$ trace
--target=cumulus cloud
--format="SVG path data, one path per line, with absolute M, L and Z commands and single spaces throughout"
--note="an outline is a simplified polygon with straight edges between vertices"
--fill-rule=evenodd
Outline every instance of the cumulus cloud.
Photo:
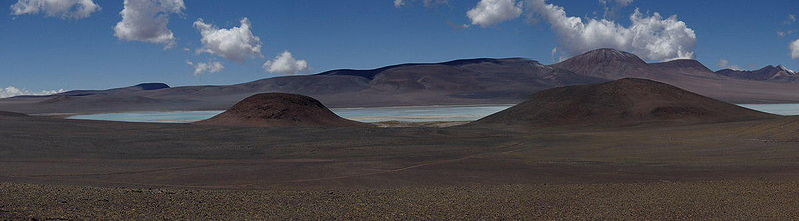
M 301 73 L 302 72 L 306 72 L 309 68 L 308 62 L 305 60 L 298 60 L 294 58 L 292 54 L 288 51 L 284 51 L 279 55 L 272 60 L 267 61 L 263 64 L 263 68 L 268 72 L 278 74 L 285 74 L 285 75 Z
M 221 71 L 225 68 L 223 64 L 217 61 L 202 62 L 198 62 L 196 63 L 191 61 L 187 61 L 187 64 L 193 67 L 194 69 L 194 75 L 196 76 L 207 73 L 216 73 Z
M 205 23 L 200 19 L 194 22 L 194 27 L 199 30 L 202 36 L 201 41 L 203 46 L 198 52 L 211 54 L 235 61 L 239 62 L 243 62 L 248 59 L 262 56 L 261 52 L 262 44 L 260 38 L 254 35 L 251 30 L 251 24 L 248 18 L 242 18 L 240 27 L 235 27 L 228 29 L 221 29 L 209 24 Z
M 631 52 L 650 60 L 667 60 L 687 58 L 693 58 L 696 41 L 696 35 L 684 22 L 677 20 L 676 16 L 664 18 L 658 13 L 648 16 L 641 13 L 638 9 L 629 17 L 631 24 L 628 28 L 609 20 L 574 17 L 569 17 L 563 7 L 547 4 L 545 0 L 529 0 L 529 9 L 550 24 L 552 29 L 559 37 L 561 52 L 571 55 L 579 54 L 590 50 L 602 48 L 613 48 Z
M 172 31 L 168 27 L 169 15 L 182 13 L 185 8 L 184 0 L 125 0 L 123 9 L 120 13 L 122 17 L 121 21 L 117 23 L 114 29 L 116 37 L 122 40 L 148 42 L 153 43 L 164 44 L 166 48 L 170 48 L 175 45 L 175 37 Z
M 481 0 L 475 7 L 467 12 L 467 17 L 471 20 L 473 25 L 479 25 L 483 27 L 487 27 L 509 20 L 514 19 L 520 16 L 522 12 L 522 2 L 518 2 L 515 0 Z
M 23 89 L 20 89 L 13 86 L 11 86 L 4 88 L 0 88 L 0 98 L 4 98 L 17 96 L 28 95 L 48 95 L 66 92 L 64 89 L 54 90 L 47 90 L 36 92 Z
M 720 59 L 717 65 L 718 65 L 719 68 L 724 69 L 738 70 L 742 70 L 740 67 L 740 66 L 732 64 L 727 60 L 725 59 Z
M 798 39 L 794 41 L 789 45 L 789 48 L 791 52 L 791 57 L 794 59 L 799 59 L 799 39 Z
M 65 19 L 80 19 L 89 17 L 93 13 L 100 10 L 102 8 L 91 0 L 20 0 L 10 7 L 13 15 L 34 14 L 42 13 L 48 17 L 59 17 Z
M 445 4 L 448 3 L 448 0 L 420 0 L 422 1 L 424 6 L 426 7 L 430 7 L 441 4 Z M 407 5 L 410 1 L 411 2 L 416 0 L 394 0 L 393 2 L 394 6 L 399 8 L 400 7 Z

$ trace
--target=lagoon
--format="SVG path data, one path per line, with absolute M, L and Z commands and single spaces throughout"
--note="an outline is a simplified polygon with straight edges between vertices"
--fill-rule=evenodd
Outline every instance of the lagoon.
M 473 121 L 511 107 L 513 105 L 473 105 L 469 106 L 430 106 L 396 107 L 354 108 L 331 108 L 333 112 L 344 118 L 364 122 L 403 121 L 412 122 L 457 121 Z M 158 123 L 190 123 L 211 118 L 223 111 L 176 111 L 174 112 L 143 112 L 79 115 L 68 117 L 70 119 L 95 120 Z M 743 104 L 739 106 L 770 113 L 781 115 L 799 115 L 799 104 Z
M 751 109 L 774 114 L 786 116 L 794 116 L 799 115 L 799 104 L 742 104 L 738 106 L 740 106 Z
M 511 107 L 513 105 L 472 105 L 470 106 L 429 106 L 395 107 L 357 108 L 333 108 L 330 110 L 344 118 L 357 121 L 366 122 L 402 121 L 411 122 L 457 121 L 473 121 Z M 142 112 L 77 115 L 69 117 L 67 119 L 95 120 L 133 122 L 164 123 L 189 123 L 207 119 L 224 111 L 176 111 L 174 112 Z

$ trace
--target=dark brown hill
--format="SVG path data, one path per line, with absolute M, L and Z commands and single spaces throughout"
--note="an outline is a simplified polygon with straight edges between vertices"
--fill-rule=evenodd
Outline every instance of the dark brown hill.
M 210 119 L 198 122 L 196 124 L 213 125 L 258 127 L 281 126 L 305 126 L 336 127 L 369 126 L 367 124 L 349 120 L 340 117 L 331 111 L 317 100 L 306 96 L 293 94 L 275 93 L 265 93 L 251 96 L 241 101 L 226 111 Z
M 573 86 L 550 89 L 534 94 L 530 100 L 472 123 L 474 125 L 509 125 L 539 127 L 564 126 L 625 126 L 656 122 L 665 123 L 693 124 L 738 121 L 773 118 L 777 116 L 751 110 L 705 97 L 670 85 L 650 80 L 628 78 L 600 84 Z

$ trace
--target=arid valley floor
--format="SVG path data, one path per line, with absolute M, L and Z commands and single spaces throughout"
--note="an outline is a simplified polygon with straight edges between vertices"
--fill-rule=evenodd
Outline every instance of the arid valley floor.
M 699 219 L 790 219 L 799 217 L 799 140 L 796 136 L 799 120 L 794 118 L 696 125 L 644 125 L 615 128 L 564 128 L 532 129 L 455 127 L 451 128 L 327 128 L 298 127 L 246 128 L 205 126 L 185 124 L 151 124 L 69 120 L 33 117 L 0 116 L 3 125 L 0 129 L 0 219 L 150 219 L 154 218 L 207 219 L 351 218 L 356 219 L 406 218 L 417 219 L 469 219 L 492 218 L 530 219 Z

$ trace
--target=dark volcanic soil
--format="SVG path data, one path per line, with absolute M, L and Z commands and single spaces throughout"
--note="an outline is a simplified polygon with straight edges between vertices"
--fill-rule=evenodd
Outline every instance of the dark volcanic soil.
M 303 191 L 281 190 L 206 190 L 167 188 L 105 188 L 53 185 L 39 185 L 0 183 L 0 197 L 4 197 L 7 207 L 0 207 L 0 218 L 55 220 L 210 220 L 409 220 L 621 220 L 795 220 L 799 214 L 797 199 L 799 195 L 799 182 L 752 180 L 736 181 L 577 184 L 549 185 L 545 184 L 515 185 L 412 186 L 386 189 L 332 189 Z
M 29 116 L 25 114 L 12 112 L 0 111 L 0 117 L 27 117 Z
M 534 94 L 530 100 L 472 123 L 472 125 L 516 125 L 537 127 L 579 125 L 586 126 L 623 126 L 636 125 L 644 123 L 673 123 L 692 124 L 726 122 L 776 118 L 777 116 L 748 109 L 709 98 L 666 84 L 650 80 L 629 78 L 601 84 L 573 86 L 551 89 Z
M 195 124 L 210 125 L 239 126 L 312 126 L 335 127 L 364 126 L 369 126 L 367 124 L 349 120 L 340 117 L 331 111 L 319 101 L 310 97 L 295 94 L 273 93 L 265 93 L 251 96 L 241 101 L 226 111 L 210 119 L 198 122 Z
M 666 127 L 645 127 L 571 130 L 545 129 L 521 132 L 469 128 L 259 127 L 219 127 L 178 124 L 153 124 L 68 120 L 29 117 L 0 120 L 0 219 L 113 219 L 424 219 L 727 219 L 760 219 L 783 220 L 796 219 L 798 214 L 799 152 L 796 146 L 797 119 L 787 119 Z M 777 138 L 766 134 L 781 134 Z

